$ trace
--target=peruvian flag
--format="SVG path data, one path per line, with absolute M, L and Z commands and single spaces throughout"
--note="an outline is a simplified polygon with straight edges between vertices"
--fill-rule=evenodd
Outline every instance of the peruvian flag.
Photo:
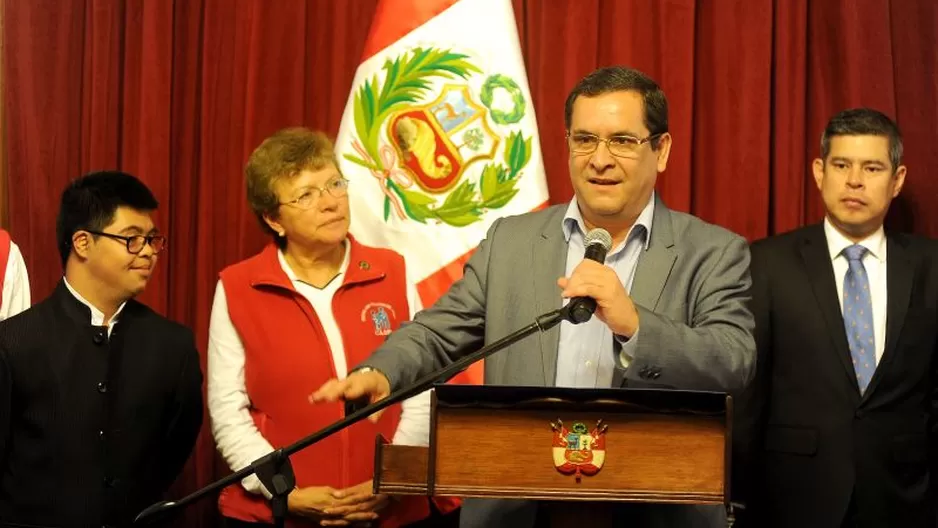
M 547 205 L 548 193 L 534 112 L 510 0 L 380 0 L 343 117 L 336 144 L 341 171 L 350 181 L 351 233 L 364 244 L 392 249 L 402 254 L 425 307 L 432 305 L 462 273 L 464 264 L 496 218 L 529 212 Z M 481 364 L 469 369 L 458 382 L 482 383 Z

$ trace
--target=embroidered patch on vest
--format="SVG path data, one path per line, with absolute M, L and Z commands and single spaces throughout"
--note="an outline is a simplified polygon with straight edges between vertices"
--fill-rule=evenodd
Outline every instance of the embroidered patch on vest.
M 361 321 L 370 320 L 374 328 L 375 335 L 384 336 L 389 335 L 392 330 L 392 318 L 396 319 L 396 314 L 392 306 L 386 303 L 368 303 L 361 312 Z

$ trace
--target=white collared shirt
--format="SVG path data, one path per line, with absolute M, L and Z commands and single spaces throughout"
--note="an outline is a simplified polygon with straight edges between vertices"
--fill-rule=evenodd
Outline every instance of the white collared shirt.
M 2 297 L 0 297 L 0 320 L 4 320 L 29 308 L 31 300 L 28 276 L 24 260 L 18 246 L 11 241 L 2 289 Z
M 93 305 L 73 288 L 63 276 L 63 281 L 70 293 L 79 301 L 90 309 L 91 315 L 91 325 L 96 326 L 105 326 L 104 313 Z M 118 321 L 119 316 L 126 304 L 124 301 L 118 308 L 110 319 L 106 324 L 108 331 L 108 337 L 110 337 L 114 326 Z
M 350 256 L 350 244 L 345 242 L 345 252 L 338 273 L 330 282 L 320 289 L 300 280 L 287 262 L 282 250 L 278 251 L 278 261 L 297 292 L 309 301 L 315 313 L 320 314 L 332 314 L 332 301 L 335 294 L 344 281 L 348 268 Z M 338 379 L 345 379 L 348 369 L 343 340 L 336 319 L 332 317 L 318 317 L 326 335 L 332 355 L 335 371 Z
M 577 326 L 565 320 L 561 323 L 555 384 L 562 387 L 607 388 L 611 385 L 616 367 L 627 368 L 634 353 L 640 330 L 622 346 L 617 356 L 613 353 L 615 337 L 609 327 L 597 317 L 593 317 L 588 321 Z M 639 260 L 650 244 L 650 236 L 654 218 L 655 196 L 654 191 L 636 221 L 629 230 L 625 239 L 607 253 L 604 263 L 615 271 L 626 291 L 630 293 Z M 562 229 L 568 245 L 566 261 L 565 276 L 569 277 L 577 266 L 584 260 L 586 227 L 575 196 L 571 201 L 563 220 Z M 570 300 L 564 299 L 563 306 Z
M 878 230 L 857 243 L 868 250 L 862 260 L 870 285 L 873 319 L 875 351 L 875 361 L 878 366 L 884 351 L 885 342 L 887 311 L 887 245 L 884 230 L 881 225 Z M 848 261 L 842 250 L 855 243 L 841 234 L 826 217 L 824 223 L 824 230 L 833 267 L 840 308 L 843 315 L 843 304 L 844 278 L 849 267 Z
M 207 397 L 213 435 L 219 451 L 232 469 L 238 470 L 272 451 L 273 447 L 258 430 L 250 414 L 251 402 L 246 390 L 244 375 L 245 353 L 243 344 L 230 318 L 223 283 L 219 280 L 217 284 L 210 319 L 208 354 Z M 332 314 L 332 298 L 344 281 L 350 258 L 350 243 L 345 243 L 345 254 L 338 275 L 321 290 L 298 279 L 280 251 L 277 260 L 297 292 L 309 301 L 316 313 L 328 315 L 319 318 L 328 340 L 336 373 L 340 379 L 346 378 L 348 369 L 343 340 L 336 321 Z M 401 417 L 391 443 L 405 445 L 427 445 L 429 441 L 430 395 L 429 390 L 401 402 Z M 270 493 L 254 474 L 242 479 L 242 486 L 249 492 L 271 498 Z M 407 299 L 410 310 L 410 318 L 421 309 L 415 282 L 407 278 Z

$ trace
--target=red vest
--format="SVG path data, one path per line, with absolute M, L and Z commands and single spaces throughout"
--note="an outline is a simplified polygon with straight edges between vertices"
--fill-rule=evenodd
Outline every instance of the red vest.
M 2 290 L 6 274 L 6 269 L 8 265 L 9 255 L 11 248 L 11 239 L 9 233 L 0 228 L 0 293 Z M 2 306 L 2 296 L 0 296 L 0 306 Z
M 275 448 L 285 446 L 344 417 L 344 406 L 340 403 L 312 405 L 307 397 L 336 374 L 330 347 L 318 315 L 308 301 L 296 291 L 280 265 L 276 248 L 272 243 L 256 256 L 231 266 L 221 272 L 230 318 L 242 341 L 245 351 L 245 385 L 252 404 L 251 414 L 259 431 Z M 349 237 L 351 248 L 346 278 L 333 297 L 333 314 L 322 314 L 336 319 L 343 340 L 348 369 L 352 369 L 366 359 L 400 323 L 409 319 L 404 259 L 393 251 L 362 246 Z M 376 434 L 392 439 L 400 416 L 400 404 L 387 409 L 377 424 L 364 420 L 291 456 L 298 487 L 330 486 L 339 490 L 373 478 Z M 223 515 L 247 521 L 273 522 L 269 504 L 264 497 L 248 493 L 240 485 L 232 485 L 222 492 L 218 502 Z M 381 526 L 393 526 L 427 517 L 429 510 L 425 500 L 391 502 L 395 506 Z M 294 518 L 288 525 L 295 527 L 307 526 Z

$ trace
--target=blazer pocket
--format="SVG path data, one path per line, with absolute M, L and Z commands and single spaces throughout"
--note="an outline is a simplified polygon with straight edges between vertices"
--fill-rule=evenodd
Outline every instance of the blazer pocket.
M 766 430 L 764 444 L 765 451 L 811 456 L 817 454 L 818 434 L 817 429 L 809 428 L 782 426 L 773 426 L 769 425 Z
M 892 444 L 893 457 L 896 462 L 907 464 L 926 464 L 928 456 L 926 435 L 922 433 L 915 433 L 913 434 L 904 434 L 893 437 Z

